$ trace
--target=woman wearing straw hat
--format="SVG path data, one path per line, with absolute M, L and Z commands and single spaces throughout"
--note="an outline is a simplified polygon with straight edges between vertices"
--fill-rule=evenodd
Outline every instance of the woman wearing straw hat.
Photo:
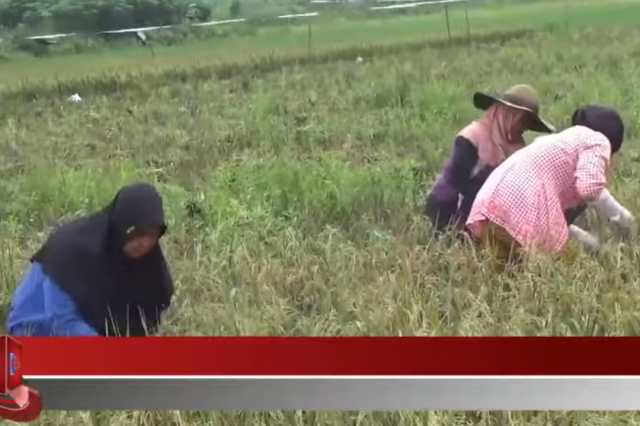
M 585 245 L 591 240 L 591 245 L 597 246 L 597 241 L 583 230 L 567 223 L 573 219 L 566 214 L 568 210 L 585 204 L 594 208 L 622 231 L 628 233 L 634 221 L 633 215 L 613 197 L 607 188 L 611 170 L 611 158 L 622 146 L 624 134 L 624 124 L 619 114 L 612 108 L 596 105 L 587 105 L 575 111 L 571 119 L 572 126 L 562 132 L 538 138 L 534 143 L 519 151 L 504 162 L 492 173 L 478 193 L 466 223 L 471 234 L 490 246 L 499 257 L 500 266 L 510 266 L 513 261 L 518 261 L 526 251 L 535 251 L 544 255 L 553 255 L 565 249 L 570 236 Z
M 438 234 L 450 228 L 462 231 L 477 193 L 493 170 L 515 152 L 526 146 L 523 133 L 528 130 L 544 133 L 551 133 L 555 131 L 553 126 L 540 117 L 538 96 L 534 88 L 528 85 L 521 84 L 512 87 L 502 94 L 496 96 L 478 92 L 474 94 L 473 103 L 475 107 L 485 112 L 483 118 L 473 122 L 459 132 L 454 142 L 453 152 L 427 198 L 426 213 Z

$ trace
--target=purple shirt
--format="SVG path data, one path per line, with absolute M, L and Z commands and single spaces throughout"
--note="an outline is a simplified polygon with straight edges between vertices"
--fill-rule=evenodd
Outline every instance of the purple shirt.
M 480 165 L 477 148 L 465 137 L 459 136 L 455 139 L 452 154 L 438 179 L 433 187 L 430 195 L 431 211 L 432 220 L 437 219 L 438 224 L 457 222 L 463 226 L 469 214 L 473 203 L 478 192 L 492 171 L 494 167 Z M 438 218 L 433 217 L 436 213 Z

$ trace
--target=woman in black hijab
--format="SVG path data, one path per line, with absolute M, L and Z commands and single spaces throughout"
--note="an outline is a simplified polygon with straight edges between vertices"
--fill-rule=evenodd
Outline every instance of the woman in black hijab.
M 571 126 L 584 126 L 605 135 L 611 144 L 612 154 L 619 152 L 624 138 L 624 125 L 621 118 L 609 108 L 594 104 L 590 104 L 576 110 L 571 117 Z M 600 245 L 597 238 L 588 232 L 578 227 L 573 223 L 585 212 L 588 206 L 585 202 L 576 207 L 565 211 L 565 218 L 569 227 L 569 231 L 570 235 L 581 243 L 586 250 L 592 253 L 598 253 L 600 249 Z
M 160 315 L 168 308 L 174 291 L 173 282 L 159 242 L 166 231 L 162 199 L 154 186 L 139 182 L 122 188 L 111 203 L 100 212 L 61 226 L 54 231 L 41 249 L 31 259 L 32 265 L 23 282 L 14 295 L 7 323 L 10 333 L 16 336 L 143 336 L 155 333 L 161 321 Z

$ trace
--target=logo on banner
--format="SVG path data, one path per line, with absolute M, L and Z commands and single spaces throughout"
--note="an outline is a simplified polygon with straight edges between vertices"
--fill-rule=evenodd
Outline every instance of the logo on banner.
M 10 356 L 9 360 L 10 360 L 9 372 L 10 376 L 14 376 L 18 369 L 18 359 L 16 355 L 12 352 L 10 352 Z
M 39 392 L 35 389 L 24 384 L 22 376 L 22 345 L 10 336 L 2 336 L 0 345 L 2 358 L 0 381 L 0 418 L 11 420 L 18 422 L 27 422 L 32 421 L 39 417 L 42 409 L 42 401 Z

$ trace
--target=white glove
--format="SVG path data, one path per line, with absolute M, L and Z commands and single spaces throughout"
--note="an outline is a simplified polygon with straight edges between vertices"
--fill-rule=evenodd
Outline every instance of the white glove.
M 618 203 L 608 190 L 604 189 L 599 197 L 590 203 L 596 210 L 617 226 L 626 230 L 630 228 L 634 220 L 633 215 L 628 210 Z
M 581 243 L 585 251 L 592 253 L 597 253 L 600 249 L 600 245 L 598 239 L 594 236 L 588 232 L 574 225 L 570 225 L 568 229 L 569 231 L 569 236 L 574 239 Z

